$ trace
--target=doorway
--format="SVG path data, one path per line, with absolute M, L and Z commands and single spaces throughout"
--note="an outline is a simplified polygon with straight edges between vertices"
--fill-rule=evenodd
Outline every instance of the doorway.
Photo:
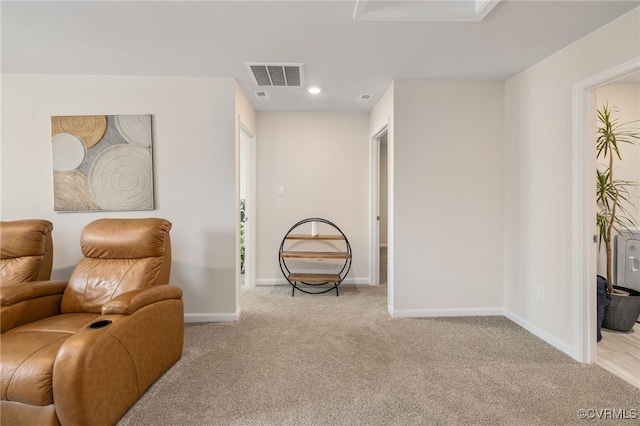
M 255 284 L 254 274 L 255 270 L 254 262 L 255 244 L 254 232 L 255 226 L 254 214 L 255 208 L 254 197 L 255 191 L 254 179 L 255 161 L 255 139 L 242 125 L 240 129 L 239 148 L 239 217 L 240 222 L 239 226 L 240 232 L 240 282 L 241 286 L 253 287 Z
M 596 364 L 624 379 L 635 386 L 640 387 L 640 324 L 636 323 L 630 332 L 623 333 L 602 328 L 602 341 L 597 343 L 597 351 Z M 596 105 L 600 110 L 606 103 L 612 110 L 612 117 L 618 120 L 619 124 L 630 123 L 629 127 L 637 128 L 640 121 L 640 71 L 630 75 L 594 89 Z M 622 161 L 618 161 L 615 167 L 615 179 L 631 182 L 640 182 L 640 150 L 637 144 L 618 144 Z M 623 273 L 627 269 L 619 263 L 621 255 L 613 256 L 613 265 L 614 271 L 622 272 L 625 277 L 618 276 L 614 284 L 640 291 L 640 283 L 634 277 Z M 640 199 L 637 187 L 633 186 L 629 188 L 629 196 L 625 216 L 632 218 L 636 224 L 640 224 Z M 598 274 L 606 277 L 606 257 L 602 246 L 598 258 Z M 624 246 L 634 248 L 634 243 L 629 241 Z
M 391 153 L 388 126 L 386 126 L 372 137 L 370 145 L 370 262 L 369 276 L 371 285 L 388 284 L 388 303 L 390 303 L 390 287 L 392 283 L 390 273 L 393 253 L 391 237 L 390 216 L 390 200 L 392 193 L 390 174 L 391 164 L 390 157 Z
M 384 132 L 379 139 L 379 169 L 378 208 L 379 256 L 379 284 L 383 285 L 387 285 L 388 263 L 388 132 Z
M 606 85 L 640 71 L 640 58 L 636 58 L 618 66 L 575 84 L 573 96 L 574 113 L 573 160 L 574 167 L 573 180 L 573 254 L 573 289 L 581 296 L 575 299 L 576 324 L 575 333 L 576 342 L 581 342 L 574 357 L 584 363 L 594 363 L 597 358 L 596 327 L 596 306 L 597 242 L 593 240 L 596 233 L 596 204 L 594 187 L 596 174 L 595 147 L 596 107 L 595 90 Z

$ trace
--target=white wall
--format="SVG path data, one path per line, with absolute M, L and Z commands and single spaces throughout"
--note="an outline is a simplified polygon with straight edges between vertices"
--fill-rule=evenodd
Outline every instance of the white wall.
M 394 82 L 394 180 L 393 184 L 395 283 L 393 314 L 399 316 L 498 314 L 502 313 L 503 231 L 503 83 L 489 82 L 403 81 Z
M 234 79 L 193 78 L 20 75 L 2 74 L 1 217 L 3 221 L 26 218 L 44 218 L 53 222 L 54 255 L 53 278 L 67 279 L 80 256 L 79 239 L 82 228 L 92 220 L 103 217 L 164 217 L 172 222 L 173 259 L 171 281 L 184 290 L 185 311 L 195 319 L 232 319 L 237 312 L 235 303 L 236 239 L 236 187 L 234 123 Z M 151 211 L 128 212 L 53 213 L 50 116 L 55 115 L 80 115 L 84 114 L 152 114 L 155 193 L 156 209 Z
M 640 128 L 640 84 L 609 84 L 599 88 L 595 92 L 596 104 L 599 109 L 605 104 L 617 109 L 612 111 L 612 119 L 618 119 L 619 124 L 635 122 L 628 127 Z M 623 144 L 619 145 L 622 161 L 615 159 L 614 172 L 615 179 L 625 180 L 638 183 L 640 179 L 640 145 Z M 636 186 L 629 189 L 633 206 L 626 206 L 630 217 L 634 218 L 635 222 L 640 225 L 640 188 Z M 599 275 L 606 276 L 606 255 L 604 245 L 599 250 L 597 271 Z M 608 160 L 601 158 L 597 162 L 608 167 Z
M 509 316 L 557 347 L 575 356 L 580 349 L 581 323 L 575 320 L 580 317 L 580 295 L 575 293 L 572 286 L 572 98 L 573 84 L 637 57 L 640 53 L 640 17 L 639 8 L 633 11 L 510 79 L 505 85 L 505 118 L 506 122 L 505 169 L 505 308 Z M 537 299 L 537 286 L 544 287 L 544 302 Z
M 345 282 L 368 283 L 368 236 L 367 231 L 368 171 L 368 115 L 359 113 L 280 113 L 258 112 L 257 117 L 257 232 L 257 267 L 256 284 L 263 285 L 285 282 L 278 264 L 278 250 L 283 237 L 292 225 L 301 220 L 310 217 L 324 218 L 336 224 L 346 235 L 352 247 L 353 256 L 352 267 Z M 281 186 L 285 188 L 285 197 L 279 197 L 277 189 Z

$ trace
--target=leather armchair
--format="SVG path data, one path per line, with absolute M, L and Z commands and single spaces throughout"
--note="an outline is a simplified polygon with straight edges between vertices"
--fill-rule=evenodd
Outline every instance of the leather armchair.
M 28 220 L 5 221 L 0 222 L 0 282 L 3 286 L 38 280 L 49 280 L 52 268 L 53 250 L 51 233 L 53 228 L 52 223 L 46 220 L 36 219 L 26 219 Z
M 21 305 L 20 309 L 31 321 L 11 328 L 0 334 L 0 365 L 1 423 L 9 425 L 114 425 L 156 379 L 182 357 L 184 321 L 182 289 L 168 284 L 171 264 L 170 223 L 162 219 L 101 219 L 86 225 L 81 237 L 81 249 L 84 256 L 77 265 L 68 281 L 42 281 L 19 286 L 2 286 L 0 301 L 3 307 Z
M 28 219 L 26 220 L 6 221 L 0 222 L 0 283 L 1 287 L 22 285 L 27 282 L 42 280 L 49 280 L 52 267 L 53 255 L 52 232 L 53 226 L 51 222 L 39 219 Z M 31 321 L 29 314 L 22 311 L 22 303 L 11 306 L 0 306 L 0 333 L 17 325 Z M 20 291 L 29 291 L 28 287 L 24 286 Z

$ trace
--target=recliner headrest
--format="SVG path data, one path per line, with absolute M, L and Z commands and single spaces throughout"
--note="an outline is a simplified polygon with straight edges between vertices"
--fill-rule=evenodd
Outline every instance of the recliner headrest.
M 152 218 L 142 219 L 99 219 L 90 223 L 84 228 L 81 238 L 81 249 L 84 257 L 108 259 L 130 259 L 163 256 L 165 252 L 168 233 L 172 226 L 170 222 L 164 219 Z
M 45 254 L 45 247 L 46 241 L 44 237 L 53 231 L 53 227 L 52 223 L 46 220 L 38 219 L 24 219 L 26 220 L 6 221 L 0 222 L 0 258 L 5 259 L 27 256 L 41 256 Z

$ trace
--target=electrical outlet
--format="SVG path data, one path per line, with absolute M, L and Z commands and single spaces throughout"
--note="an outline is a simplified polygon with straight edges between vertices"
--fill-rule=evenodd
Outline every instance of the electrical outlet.
M 542 300 L 543 302 L 544 298 L 544 287 L 538 286 L 537 289 L 537 299 Z

